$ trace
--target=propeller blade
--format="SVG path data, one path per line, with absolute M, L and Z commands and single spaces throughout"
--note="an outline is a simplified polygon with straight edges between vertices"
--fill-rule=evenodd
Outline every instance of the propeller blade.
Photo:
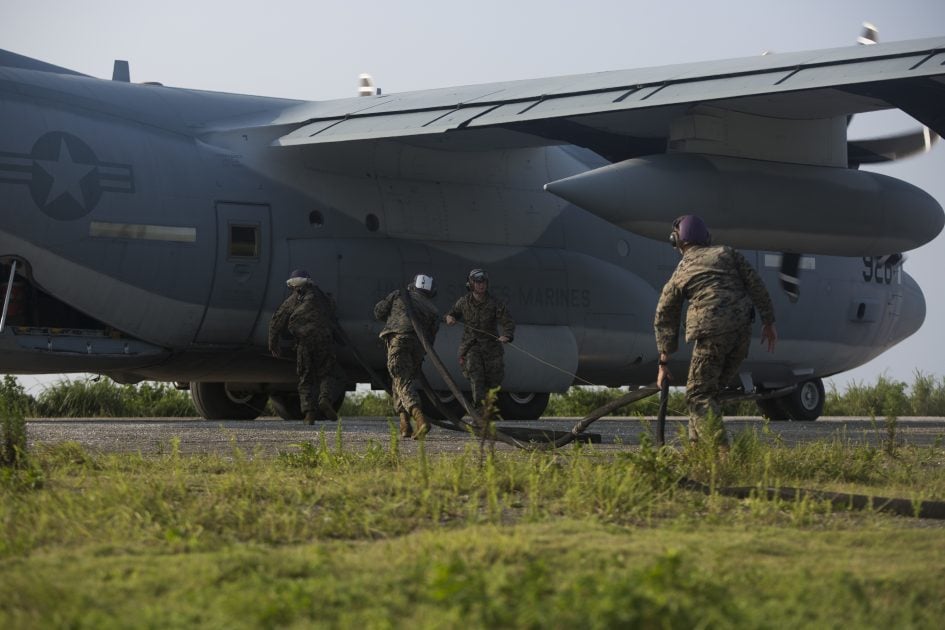
M 793 303 L 798 301 L 800 292 L 799 280 L 800 264 L 800 254 L 796 253 L 788 253 L 786 252 L 781 254 L 781 264 L 779 272 L 779 279 L 782 290 L 786 293 L 790 301 Z
M 938 138 L 938 134 L 923 126 L 921 129 L 896 135 L 870 139 L 848 141 L 848 163 L 853 167 L 863 164 L 871 164 L 888 162 L 924 153 L 930 150 Z
M 888 266 L 892 268 L 895 268 L 902 265 L 906 258 L 904 254 L 900 253 L 885 255 L 877 258 L 877 266 Z
M 878 43 L 879 38 L 877 29 L 871 22 L 862 22 L 863 29 L 860 35 L 857 39 L 857 43 L 863 45 L 870 45 Z
M 366 73 L 359 74 L 359 85 L 358 96 L 375 96 L 381 94 L 381 90 L 375 86 L 372 76 Z

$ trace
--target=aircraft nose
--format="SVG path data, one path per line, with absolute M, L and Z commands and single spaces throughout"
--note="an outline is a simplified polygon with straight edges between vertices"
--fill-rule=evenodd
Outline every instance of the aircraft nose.
M 901 296 L 898 308 L 898 315 L 894 320 L 891 330 L 891 341 L 896 343 L 910 336 L 919 330 L 926 318 L 926 302 L 923 294 L 917 282 L 910 276 L 903 272 L 903 279 Z

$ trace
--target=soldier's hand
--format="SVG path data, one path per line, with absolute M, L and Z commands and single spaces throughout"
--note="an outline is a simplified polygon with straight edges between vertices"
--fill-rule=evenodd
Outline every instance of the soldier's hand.
M 503 335 L 503 336 L 498 337 L 498 341 L 502 343 L 507 343 L 510 341 L 509 340 L 508 336 Z
M 459 362 L 460 366 L 464 366 L 465 362 L 465 358 L 462 354 L 460 357 L 459 355 Z
M 664 382 L 665 381 L 670 383 L 674 380 L 668 366 L 662 366 L 662 365 L 658 367 L 657 386 L 662 389 Z
M 778 336 L 774 323 L 763 325 L 761 339 L 763 346 L 766 342 L 768 347 L 768 352 L 772 353 L 774 352 Z
M 448 326 L 449 324 L 450 326 L 455 324 L 457 320 L 452 316 L 450 315 L 446 315 L 445 320 Z

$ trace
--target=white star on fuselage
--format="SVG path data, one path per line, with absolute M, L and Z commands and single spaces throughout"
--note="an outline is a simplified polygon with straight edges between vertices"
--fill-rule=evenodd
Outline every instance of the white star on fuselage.
M 43 205 L 47 205 L 65 194 L 70 195 L 80 206 L 85 207 L 85 200 L 81 188 L 81 180 L 94 169 L 95 165 L 82 164 L 74 161 L 64 138 L 62 138 L 58 155 L 56 161 L 44 160 L 34 160 L 54 179 Z

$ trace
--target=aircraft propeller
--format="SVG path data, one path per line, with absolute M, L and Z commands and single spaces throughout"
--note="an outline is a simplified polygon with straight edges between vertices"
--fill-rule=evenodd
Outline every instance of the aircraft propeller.
M 848 141 L 848 161 L 851 167 L 856 168 L 862 164 L 867 164 L 887 162 L 927 152 L 938 138 L 938 134 L 931 131 L 926 125 L 918 130 L 879 138 Z M 878 30 L 871 22 L 862 22 L 863 30 L 857 39 L 857 43 L 863 45 L 873 45 L 879 42 Z M 849 115 L 847 121 L 848 126 L 853 117 Z
M 857 43 L 863 45 L 872 45 L 878 43 L 878 30 L 871 22 L 862 22 L 863 30 L 857 39 Z

